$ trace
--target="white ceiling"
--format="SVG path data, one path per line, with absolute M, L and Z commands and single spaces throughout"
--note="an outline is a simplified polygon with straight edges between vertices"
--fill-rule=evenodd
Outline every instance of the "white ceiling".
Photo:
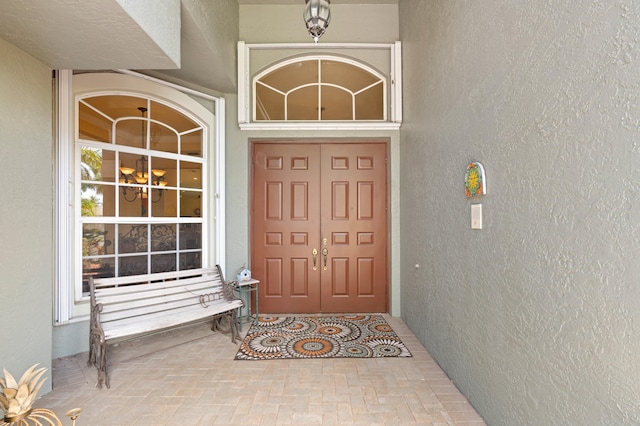
M 53 69 L 101 70 L 116 69 L 151 70 L 149 74 L 158 74 L 225 93 L 233 93 L 236 89 L 235 76 L 230 76 L 221 64 L 220 52 L 205 39 L 193 18 L 182 8 L 182 13 L 159 13 L 154 15 L 165 22 L 151 27 L 166 29 L 160 36 L 170 34 L 170 29 L 181 33 L 179 43 L 177 37 L 168 37 L 169 42 L 159 47 L 157 41 L 164 38 L 147 34 L 142 24 L 124 10 L 123 3 L 143 14 L 150 1 L 125 3 L 121 0 L 80 1 L 75 0 L 0 0 L 0 38 L 19 48 Z M 237 0 L 239 5 L 303 5 L 305 0 Z M 397 4 L 399 0 L 333 0 L 331 4 Z M 159 7 L 171 3 L 157 3 Z
M 153 64 L 152 68 L 177 68 L 177 63 L 145 31 L 119 4 L 116 0 L 83 2 L 64 0 L 1 0 L 0 5 L 0 38 L 4 39 L 52 68 L 80 69 L 112 69 L 117 62 L 120 68 L 139 68 L 145 64 Z

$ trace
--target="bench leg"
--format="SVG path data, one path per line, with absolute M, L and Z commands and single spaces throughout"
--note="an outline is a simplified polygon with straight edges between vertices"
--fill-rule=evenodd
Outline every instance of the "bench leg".
M 230 325 L 230 329 L 231 339 L 232 343 L 236 344 L 236 339 L 240 339 L 240 335 L 238 331 L 237 316 L 236 310 L 235 309 L 231 311 L 219 314 L 213 316 L 213 323 L 211 329 L 213 331 L 222 331 L 219 327 L 219 321 L 224 317 L 228 318 Z
M 97 383 L 95 387 L 102 388 L 103 382 L 108 389 L 110 386 L 107 368 L 107 345 L 101 333 L 90 333 L 90 344 L 88 366 L 94 365 L 97 370 Z
M 238 324 L 237 309 L 235 309 L 231 311 L 231 319 L 230 317 L 231 325 L 231 339 L 232 343 L 236 344 L 236 339 L 241 340 L 240 338 L 240 334 L 238 330 Z

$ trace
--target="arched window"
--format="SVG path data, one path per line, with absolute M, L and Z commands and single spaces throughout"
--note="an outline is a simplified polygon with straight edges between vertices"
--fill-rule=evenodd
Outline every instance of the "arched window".
M 257 74 L 253 80 L 253 122 L 267 121 L 387 121 L 387 82 L 385 76 L 370 67 L 351 59 L 338 56 L 318 56 L 298 57 L 282 61 Z
M 114 94 L 82 96 L 78 101 L 78 134 L 76 145 L 80 175 L 80 217 L 82 237 L 82 256 L 83 294 L 87 291 L 88 276 L 107 277 L 146 274 L 198 268 L 202 267 L 203 202 L 206 196 L 203 190 L 204 162 L 203 153 L 204 126 L 176 108 L 148 97 Z
M 70 70 L 59 70 L 56 75 L 57 103 L 59 112 L 56 159 L 57 232 L 55 322 L 61 323 L 88 316 L 87 285 L 89 277 L 113 277 L 199 268 L 224 263 L 224 134 L 224 100 L 130 72 L 74 73 Z

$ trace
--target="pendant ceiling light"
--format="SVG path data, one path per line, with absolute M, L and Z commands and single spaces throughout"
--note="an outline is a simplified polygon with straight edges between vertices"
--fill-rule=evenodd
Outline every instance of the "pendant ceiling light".
M 141 155 L 135 162 L 135 168 L 122 165 L 119 169 L 121 173 L 120 184 L 135 184 L 140 185 L 135 187 L 131 186 L 122 186 L 123 196 L 125 201 L 132 202 L 138 199 L 146 199 L 148 195 L 148 190 L 147 185 L 149 181 L 148 164 L 148 159 L 145 155 Z M 153 192 L 152 202 L 157 203 L 162 198 L 162 188 L 168 184 L 164 180 L 165 170 L 161 169 L 151 169 L 151 185 L 161 188 L 161 190 Z M 137 108 L 141 113 L 141 148 L 146 150 L 146 122 L 144 119 L 148 108 L 142 107 Z M 141 216 L 145 216 L 145 209 L 143 208 Z
M 330 10 L 330 0 L 305 0 L 306 6 L 303 15 L 304 20 L 308 31 L 313 38 L 315 43 L 317 43 L 319 38 L 323 35 L 330 22 L 331 17 Z

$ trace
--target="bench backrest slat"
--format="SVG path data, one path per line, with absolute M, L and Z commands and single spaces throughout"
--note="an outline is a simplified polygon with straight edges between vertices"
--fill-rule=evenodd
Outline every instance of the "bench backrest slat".
M 155 315 L 170 316 L 176 312 L 186 308 L 192 309 L 202 310 L 203 314 L 207 314 L 208 308 L 221 303 L 227 304 L 230 302 L 220 299 L 206 302 L 206 306 L 201 304 L 197 298 L 194 297 L 190 299 L 180 299 L 154 305 L 135 305 L 123 310 L 107 312 L 102 312 L 100 317 L 103 326 L 108 327 L 110 322 L 117 322 L 128 319 L 144 316 Z
M 95 293 L 101 303 L 105 304 L 117 302 L 119 298 L 129 300 L 153 297 L 158 294 L 166 294 L 184 291 L 198 291 L 201 289 L 214 287 L 218 291 L 222 291 L 222 283 L 219 279 L 213 280 L 209 277 L 197 277 L 183 280 L 178 280 L 158 282 L 147 284 L 138 284 L 127 286 L 113 287 L 96 289 Z
M 189 277 L 196 277 L 204 275 L 218 275 L 217 269 L 212 268 L 202 268 L 197 269 L 159 273 L 106 278 L 94 278 L 93 282 L 96 289 L 103 287 L 111 287 L 125 285 L 151 283 L 161 281 L 167 281 L 179 279 L 185 279 Z
M 137 317 L 153 315 L 171 315 L 185 309 L 205 310 L 207 306 L 212 306 L 228 302 L 225 296 L 229 297 L 230 290 L 224 288 L 221 274 L 217 268 L 204 268 L 192 270 L 145 275 L 90 279 L 92 301 L 101 305 L 100 322 L 106 324 L 123 320 L 128 321 Z
M 155 291 L 149 291 L 145 294 L 138 294 L 139 297 L 133 298 L 128 295 L 112 296 L 106 299 L 99 299 L 102 304 L 102 317 L 106 313 L 131 309 L 140 306 L 155 306 L 168 303 L 173 301 L 184 300 L 186 304 L 194 304 L 198 303 L 201 296 L 204 298 L 213 294 L 215 299 L 224 299 L 223 292 L 210 288 L 200 287 L 196 289 L 184 288 L 172 288 L 165 292 L 163 288 Z

